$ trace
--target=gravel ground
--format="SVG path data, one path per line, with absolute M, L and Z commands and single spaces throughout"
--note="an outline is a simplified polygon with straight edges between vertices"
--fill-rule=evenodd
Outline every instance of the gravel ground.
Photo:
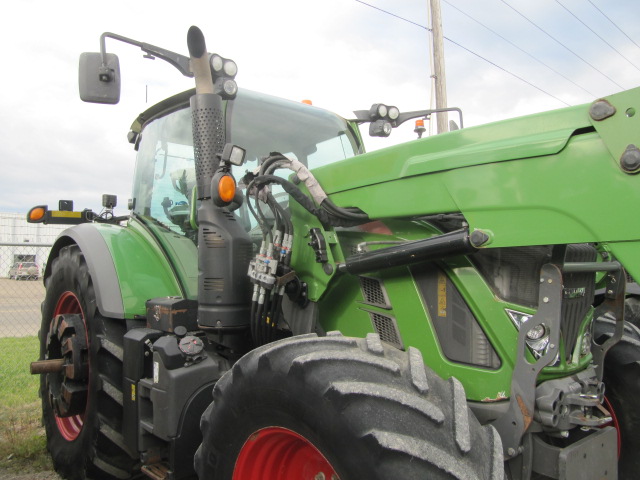
M 61 480 L 61 477 L 52 471 L 47 471 L 35 473 L 26 474 L 22 474 L 8 473 L 5 471 L 0 470 L 0 480 Z

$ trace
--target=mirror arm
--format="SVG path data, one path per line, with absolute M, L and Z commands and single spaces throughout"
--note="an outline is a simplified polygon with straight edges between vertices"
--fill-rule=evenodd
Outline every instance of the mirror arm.
M 190 70 L 190 65 L 189 58 L 185 56 L 167 50 L 150 44 L 137 41 L 123 36 L 108 32 L 104 32 L 100 38 L 100 50 L 102 57 L 103 69 L 106 69 L 106 49 L 105 42 L 106 38 L 111 38 L 132 45 L 140 47 L 142 51 L 146 53 L 146 57 L 152 59 L 156 57 L 164 60 L 176 68 L 184 75 L 188 77 L 193 77 L 193 74 Z M 101 70 L 100 75 L 109 72 Z

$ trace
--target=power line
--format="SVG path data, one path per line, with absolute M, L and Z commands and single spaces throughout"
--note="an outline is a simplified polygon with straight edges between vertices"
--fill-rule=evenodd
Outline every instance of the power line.
M 445 39 L 472 54 L 494 66 L 518 79 L 545 94 L 559 101 L 567 106 L 571 106 L 570 104 L 564 101 L 552 94 L 537 86 L 525 79 L 519 76 L 495 63 L 487 59 L 456 42 L 449 38 L 445 37 Z
M 619 51 L 605 39 L 578 17 L 568 8 L 564 5 L 558 0 L 555 1 L 562 7 L 571 15 L 601 40 L 616 52 L 630 64 L 635 68 L 640 71 L 640 69 L 630 60 Z
M 546 35 L 592 68 L 605 77 L 621 89 L 624 90 L 624 87 L 618 84 L 617 82 L 576 53 L 550 34 L 535 23 L 514 7 L 508 3 L 504 0 L 499 0 L 506 5 L 514 11 L 519 15 L 545 34 Z
M 552 94 L 537 86 L 532 83 L 495 63 L 446 36 L 443 36 L 444 39 L 453 44 L 490 64 L 545 94 L 551 97 L 567 106 L 571 106 L 571 105 Z M 431 31 L 431 29 L 393 13 L 372 5 L 361 0 L 354 0 L 357 2 L 372 8 L 386 14 L 419 27 L 428 31 Z
M 379 11 L 391 16 L 409 23 L 424 29 L 430 32 L 433 30 L 429 28 L 405 18 L 393 13 L 375 6 L 365 2 L 361 0 L 354 0 L 357 2 L 365 5 Z
M 591 5 L 597 10 L 611 23 L 624 35 L 633 43 L 640 49 L 640 45 L 637 43 L 627 34 L 612 20 L 599 8 L 590 0 L 588 0 Z
M 472 20 L 480 25 L 525 54 L 550 70 L 556 74 L 560 76 L 585 92 L 591 96 L 596 96 L 587 90 L 583 87 L 550 66 L 514 43 L 486 25 L 481 22 L 472 16 L 468 14 L 446 0 L 441 0 L 445 3 L 459 12 Z

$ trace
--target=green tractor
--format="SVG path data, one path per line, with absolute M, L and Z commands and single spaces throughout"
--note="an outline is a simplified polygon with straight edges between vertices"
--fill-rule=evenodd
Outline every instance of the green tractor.
M 109 32 L 101 37 L 101 52 L 81 55 L 80 94 L 86 102 L 117 103 L 121 79 L 116 55 L 105 53 L 106 37 L 132 44 L 195 78 L 195 88 L 154 105 L 135 120 L 128 138 L 138 153 L 128 217 L 114 217 L 114 196 L 103 196 L 104 212 L 77 211 L 65 200 L 56 211 L 40 205 L 29 212 L 29 221 L 74 224 L 59 236 L 46 263 L 40 359 L 31 366 L 40 375 L 43 416 L 54 466 L 66 478 L 126 479 L 144 475 L 153 479 L 295 480 L 418 479 L 633 479 L 640 473 L 640 331 L 637 327 L 640 268 L 640 223 L 633 220 L 631 206 L 640 202 L 640 88 L 584 105 L 456 131 L 365 153 L 359 127 L 368 125 L 371 135 L 386 136 L 401 123 L 433 114 L 431 110 L 404 113 L 380 103 L 348 120 L 321 109 L 237 88 L 235 62 L 207 51 L 201 31 L 192 26 L 187 36 L 190 58 Z

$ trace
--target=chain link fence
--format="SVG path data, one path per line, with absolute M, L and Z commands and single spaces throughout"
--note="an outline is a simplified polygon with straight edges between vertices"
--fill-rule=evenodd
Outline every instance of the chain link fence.
M 0 243 L 0 338 L 9 337 L 37 336 L 40 326 L 40 305 L 44 298 L 45 291 L 42 278 L 47 259 L 51 248 L 51 244 L 34 244 Z
M 0 376 L 18 391 L 25 389 L 32 389 L 34 379 L 25 374 L 29 369 L 29 362 L 38 359 L 39 351 L 39 342 L 37 336 L 40 329 L 41 317 L 41 306 L 45 293 L 42 277 L 52 244 L 18 243 L 2 243 L 0 245 L 0 344 L 5 351 L 19 351 L 19 354 L 3 356 L 3 360 L 0 366 Z

